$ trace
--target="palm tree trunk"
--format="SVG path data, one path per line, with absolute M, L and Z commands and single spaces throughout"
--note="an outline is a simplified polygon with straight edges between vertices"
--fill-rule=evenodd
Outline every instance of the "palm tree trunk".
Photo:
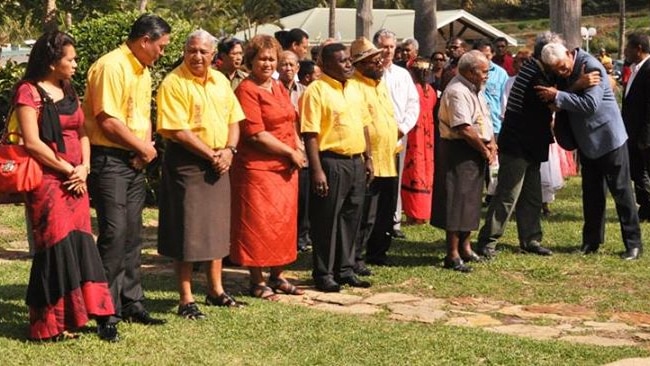
M 372 23 L 372 14 L 373 4 L 372 0 L 358 0 L 357 4 L 356 23 L 356 38 L 362 37 L 369 38 L 370 30 Z
M 329 38 L 335 38 L 336 28 L 336 0 L 330 0 L 329 11 L 328 33 Z
M 57 18 L 57 6 L 55 0 L 46 0 L 46 6 L 45 13 L 43 21 L 43 28 L 44 32 L 46 32 L 58 29 Z
M 569 49 L 582 46 L 582 38 L 580 32 L 581 6 L 581 0 L 549 0 L 550 16 L 550 25 L 551 31 L 561 34 L 564 38 Z
M 625 16 L 626 18 L 626 8 L 625 10 L 626 5 L 625 0 L 619 0 L 619 8 L 620 12 L 619 25 L 618 53 L 618 59 L 623 59 L 624 58 L 623 54 L 625 45 L 626 21 Z
M 419 44 L 419 54 L 425 57 L 430 57 L 434 51 L 436 46 L 437 22 L 436 16 L 437 6 L 437 0 L 415 0 L 413 4 L 415 12 L 414 25 L 414 29 L 413 33 L 415 38 Z

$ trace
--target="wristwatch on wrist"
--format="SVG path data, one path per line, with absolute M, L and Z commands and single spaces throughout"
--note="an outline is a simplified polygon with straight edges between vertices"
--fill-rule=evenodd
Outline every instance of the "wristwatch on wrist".
M 225 148 L 230 150 L 234 156 L 235 155 L 236 155 L 238 151 L 237 150 L 235 146 L 233 145 L 229 145 L 225 147 Z

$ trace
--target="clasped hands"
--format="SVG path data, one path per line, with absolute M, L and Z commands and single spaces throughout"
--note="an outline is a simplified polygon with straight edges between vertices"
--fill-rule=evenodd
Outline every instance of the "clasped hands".
M 213 168 L 219 175 L 223 175 L 229 170 L 232 163 L 233 155 L 233 151 L 229 148 L 224 148 L 220 149 L 215 149 L 212 157 L 211 164 Z
M 86 182 L 89 172 L 87 167 L 83 165 L 78 165 L 72 168 L 72 172 L 68 176 L 68 178 L 63 184 L 67 189 L 70 192 L 76 195 L 81 196 L 87 192 L 87 186 Z
M 155 148 L 155 143 L 153 140 L 150 144 L 146 144 L 143 152 L 136 156 L 130 159 L 131 166 L 137 170 L 142 170 L 157 157 L 157 151 Z

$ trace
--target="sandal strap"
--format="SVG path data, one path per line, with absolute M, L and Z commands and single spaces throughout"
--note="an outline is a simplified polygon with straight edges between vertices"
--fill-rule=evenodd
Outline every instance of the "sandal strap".
M 198 305 L 194 302 L 183 305 L 179 305 L 177 314 L 187 319 L 194 320 L 203 319 L 207 316 L 199 310 Z
M 272 301 L 278 301 L 279 299 L 272 288 L 268 286 L 259 284 L 252 284 L 249 290 L 251 296 L 265 300 Z

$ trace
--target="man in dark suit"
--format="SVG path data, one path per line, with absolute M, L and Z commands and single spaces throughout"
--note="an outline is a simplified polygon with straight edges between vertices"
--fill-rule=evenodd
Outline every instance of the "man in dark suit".
M 603 65 L 594 57 L 580 49 L 568 50 L 561 44 L 551 43 L 543 48 L 541 57 L 543 63 L 559 77 L 560 91 L 552 87 L 535 86 L 541 99 L 550 102 L 553 110 L 567 110 L 571 130 L 578 146 L 582 168 L 583 212 L 584 218 L 582 252 L 587 254 L 596 252 L 604 240 L 606 192 L 606 185 L 614 199 L 620 224 L 625 251 L 620 257 L 625 260 L 638 259 L 642 253 L 641 234 L 638 215 L 631 183 L 628 151 L 626 146 L 627 134 L 608 78 L 602 77 L 600 84 L 586 89 L 579 93 L 570 91 L 570 87 L 580 76 L 583 71 L 588 72 L 598 70 L 602 76 L 607 75 Z
M 636 201 L 639 206 L 639 220 L 650 221 L 650 62 L 646 62 L 650 55 L 650 36 L 639 33 L 632 33 L 627 36 L 627 43 L 624 52 L 626 62 L 631 63 L 631 75 L 628 83 L 625 88 L 622 106 L 622 115 L 626 130 L 629 137 L 628 144 L 628 149 L 630 160 L 630 169 L 631 177 L 634 182 L 636 197 Z

